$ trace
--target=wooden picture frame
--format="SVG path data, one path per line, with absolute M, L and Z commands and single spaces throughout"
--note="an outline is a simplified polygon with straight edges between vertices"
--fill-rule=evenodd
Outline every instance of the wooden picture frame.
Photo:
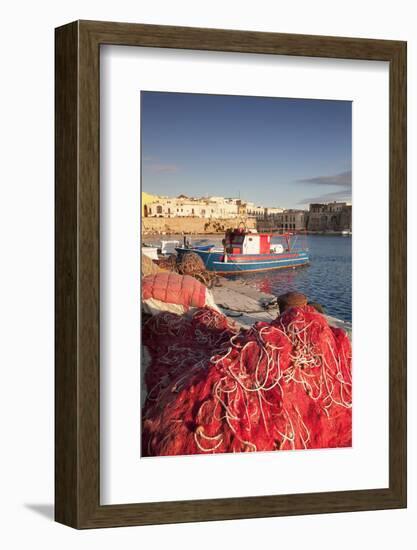
M 402 508 L 406 505 L 406 42 L 331 37 L 86 21 L 77 21 L 56 29 L 56 325 L 55 478 L 56 488 L 55 521 L 77 528 L 91 528 L 277 516 Z M 389 221 L 391 249 L 389 272 L 389 488 L 381 489 L 237 498 L 115 505 L 100 505 L 99 490 L 100 401 L 99 304 L 99 203 L 100 199 L 99 168 L 99 66 L 100 46 L 105 44 L 298 56 L 383 61 L 389 62 L 390 109 L 389 148 Z

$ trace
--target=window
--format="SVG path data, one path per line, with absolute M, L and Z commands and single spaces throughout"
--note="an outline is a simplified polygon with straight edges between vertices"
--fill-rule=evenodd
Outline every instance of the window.
M 152 212 L 151 208 L 149 206 L 148 211 L 150 215 Z
M 242 235 L 233 235 L 231 239 L 233 245 L 239 245 L 243 244 L 244 238 L 244 236 Z
M 162 214 L 162 206 L 158 205 L 157 208 L 157 214 Z

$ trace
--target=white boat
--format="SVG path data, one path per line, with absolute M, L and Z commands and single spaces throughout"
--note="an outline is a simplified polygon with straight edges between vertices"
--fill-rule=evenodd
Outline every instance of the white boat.
M 146 255 L 148 257 L 153 260 L 158 260 L 158 248 L 154 246 L 142 246 L 142 254 Z
M 178 240 L 161 240 L 160 250 L 162 255 L 166 255 L 175 254 L 176 252 L 175 248 L 179 246 L 179 243 L 180 244 Z
M 160 244 L 144 244 L 142 247 L 142 253 L 149 257 L 153 260 L 158 260 L 160 255 L 164 256 L 168 256 L 176 253 L 176 249 L 180 244 L 178 240 L 161 240 Z

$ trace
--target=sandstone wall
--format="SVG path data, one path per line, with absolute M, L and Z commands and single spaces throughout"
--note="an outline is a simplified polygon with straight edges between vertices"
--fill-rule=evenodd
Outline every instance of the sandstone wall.
M 142 217 L 142 234 L 203 234 L 224 233 L 229 228 L 233 228 L 238 226 L 241 220 L 239 219 L 211 219 L 191 217 L 157 218 L 149 217 Z M 247 228 L 256 228 L 256 219 L 250 219 L 242 220 L 245 224 Z

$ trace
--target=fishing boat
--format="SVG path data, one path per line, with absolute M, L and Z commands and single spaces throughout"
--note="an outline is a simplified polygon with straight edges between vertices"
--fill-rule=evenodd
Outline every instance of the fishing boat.
M 307 249 L 297 249 L 292 246 L 292 239 L 295 235 L 289 232 L 280 234 L 272 233 L 259 233 L 255 230 L 238 227 L 240 228 L 227 230 L 221 248 L 214 245 L 192 246 L 185 241 L 183 246 L 175 249 L 179 257 L 190 252 L 198 254 L 203 261 L 208 271 L 226 275 L 261 272 L 285 268 L 293 268 L 309 264 L 309 258 Z M 272 237 L 279 237 L 280 243 L 272 243 Z
M 142 253 L 149 257 L 153 260 L 158 260 L 162 257 L 166 257 L 171 255 L 175 253 L 175 249 L 179 246 L 180 242 L 177 240 L 161 240 L 159 245 L 155 244 L 143 243 L 142 248 Z
M 142 249 L 142 254 L 143 254 L 153 260 L 158 260 L 159 256 L 158 255 L 158 247 L 149 245 L 143 245 L 141 251 Z

